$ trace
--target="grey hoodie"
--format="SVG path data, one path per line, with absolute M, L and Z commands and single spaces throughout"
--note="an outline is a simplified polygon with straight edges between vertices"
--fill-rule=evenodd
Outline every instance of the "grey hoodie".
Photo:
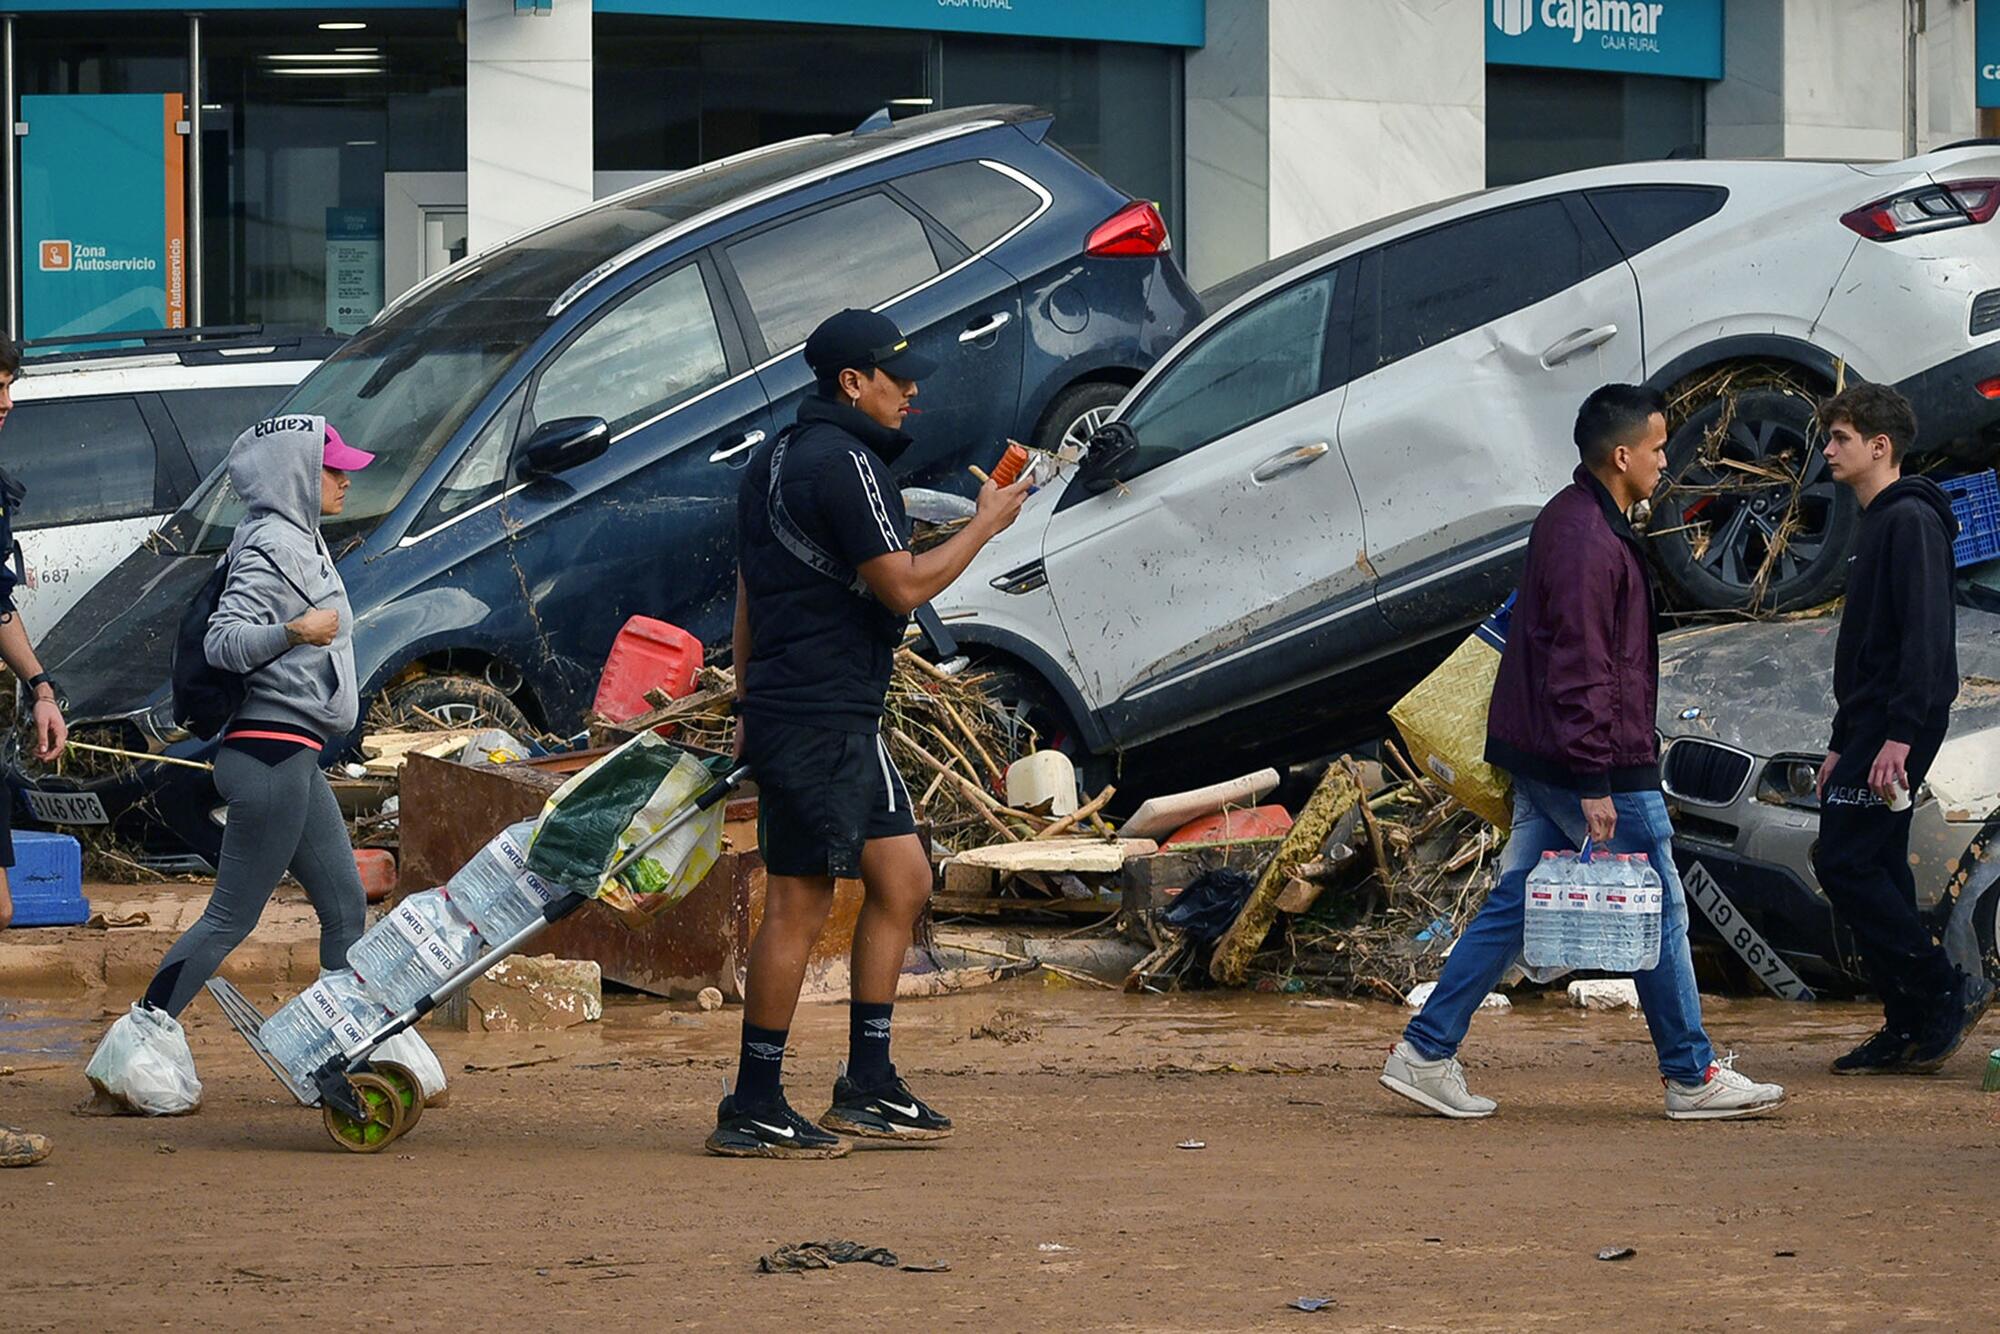
M 319 532 L 325 418 L 316 416 L 282 416 L 257 423 L 237 438 L 227 459 L 228 479 L 248 508 L 225 557 L 230 572 L 203 641 L 206 658 L 215 668 L 247 674 L 247 693 L 238 717 L 301 726 L 331 741 L 349 732 L 357 719 L 358 704 L 351 636 L 352 614 L 345 588 Z M 306 644 L 289 647 L 285 625 L 313 607 L 335 610 L 340 620 L 333 643 L 324 647 Z

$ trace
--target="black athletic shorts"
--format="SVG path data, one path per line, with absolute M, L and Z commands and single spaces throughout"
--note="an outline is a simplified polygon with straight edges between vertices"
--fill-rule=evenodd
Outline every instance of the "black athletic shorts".
M 747 719 L 745 759 L 751 768 L 760 796 L 759 827 L 761 854 L 768 873 L 789 876 L 858 877 L 863 846 L 869 840 L 912 834 L 916 831 L 908 791 L 881 735 L 803 725 L 761 716 Z

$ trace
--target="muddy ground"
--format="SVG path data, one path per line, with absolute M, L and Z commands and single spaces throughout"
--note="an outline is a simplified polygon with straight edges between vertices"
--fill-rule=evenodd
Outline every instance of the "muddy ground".
M 2000 1097 L 1978 1091 L 1996 1021 L 1936 1079 L 1835 1080 L 1825 1062 L 1871 1027 L 1864 1006 L 1711 1001 L 1711 1030 L 1755 1074 L 1790 1086 L 1792 1105 L 1759 1123 L 1668 1124 L 1639 1017 L 1569 1012 L 1552 996 L 1476 1021 L 1467 1055 L 1474 1086 L 1502 1100 L 1495 1120 L 1457 1124 L 1414 1115 L 1374 1083 L 1401 1016 L 1391 1007 L 1234 994 L 1135 999 L 1026 981 L 899 1007 L 898 1056 L 918 1088 L 958 1117 L 959 1135 L 936 1148 L 863 1150 L 835 1163 L 736 1162 L 699 1152 L 735 1048 L 738 1016 L 625 999 L 599 1024 L 559 1035 L 436 1035 L 453 1099 L 382 1156 L 349 1156 L 283 1094 L 203 998 L 190 1015 L 207 1101 L 198 1117 L 156 1122 L 77 1118 L 81 1062 L 106 1021 L 99 1002 L 0 1002 L 0 1119 L 53 1133 L 58 1151 L 41 1167 L 0 1173 L 0 1326 L 12 1330 L 165 1328 L 854 1329 L 1992 1329 L 2000 1318 Z M 754 1261 L 779 1243 L 850 1237 L 950 1271 L 918 1273 L 854 1266 L 802 1276 L 759 1276 Z M 816 1006 L 794 1028 L 795 1100 L 818 1112 L 846 1037 L 843 1007 Z M 1318 1315 L 1286 1309 L 1299 1296 L 1333 1299 Z M 1635 1256 L 1601 1263 L 1599 1249 L 1623 1246 Z

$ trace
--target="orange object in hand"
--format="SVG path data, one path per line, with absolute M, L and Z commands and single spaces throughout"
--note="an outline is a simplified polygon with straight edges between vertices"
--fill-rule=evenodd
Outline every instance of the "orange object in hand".
M 991 472 L 991 479 L 995 486 L 1004 488 L 1013 484 L 1019 479 L 1029 462 L 1029 451 L 1019 443 L 1009 441 L 1007 450 Z

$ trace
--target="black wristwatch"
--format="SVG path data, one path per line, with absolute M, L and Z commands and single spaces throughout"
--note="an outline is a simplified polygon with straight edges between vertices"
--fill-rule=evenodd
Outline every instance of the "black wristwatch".
M 43 685 L 47 685 L 52 690 L 52 702 L 56 702 L 60 707 L 61 692 L 59 687 L 50 673 L 44 671 L 29 679 L 26 683 L 32 697 L 34 690 Z

